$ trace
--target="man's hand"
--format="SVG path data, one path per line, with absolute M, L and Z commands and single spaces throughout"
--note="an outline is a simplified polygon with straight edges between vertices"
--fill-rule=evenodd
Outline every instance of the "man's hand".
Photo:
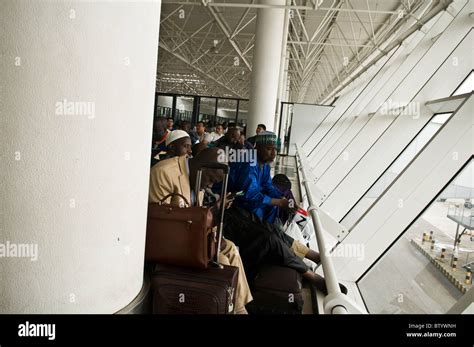
M 297 205 L 294 201 L 295 200 L 289 200 L 285 198 L 281 198 L 283 199 L 272 199 L 272 205 L 278 206 L 283 209 L 292 212 L 296 212 L 299 207 Z
M 229 209 L 231 207 L 233 202 L 235 198 L 236 197 L 231 194 L 233 193 L 227 193 L 226 198 L 225 209 Z
M 284 198 L 280 199 L 279 200 L 278 206 L 281 208 L 286 210 L 289 209 L 290 202 L 288 202 L 290 201 Z
M 299 208 L 299 207 L 293 199 L 290 199 L 289 202 L 289 208 L 290 212 L 295 213 L 296 213 Z
M 226 197 L 225 208 L 226 209 L 230 208 L 234 200 L 234 196 L 232 196 L 232 193 L 227 193 Z M 217 208 L 220 209 L 221 207 L 222 200 L 219 197 L 219 199 L 216 203 Z

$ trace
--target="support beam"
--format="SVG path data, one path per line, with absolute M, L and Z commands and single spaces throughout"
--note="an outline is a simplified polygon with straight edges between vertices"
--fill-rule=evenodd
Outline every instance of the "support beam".
M 348 12 L 367 13 L 369 12 L 373 14 L 398 14 L 398 11 L 380 10 L 372 10 L 358 9 L 350 10 L 342 8 L 335 9 L 330 7 L 320 7 L 314 8 L 314 6 L 294 5 L 283 5 L 267 4 L 259 3 L 255 4 L 241 3 L 234 3 L 210 2 L 197 2 L 163 1 L 164 6 L 165 5 L 173 4 L 178 5 L 182 5 L 197 6 L 202 5 L 208 7 L 214 7 L 247 8 L 255 8 L 260 9 L 264 8 L 271 9 L 295 9 L 313 11 L 321 10 L 324 11 L 335 10 L 341 12 Z
M 373 45 L 361 44 L 347 44 L 339 43 L 319 42 L 315 42 L 299 41 L 295 41 L 291 40 L 293 41 L 288 41 L 289 44 L 309 45 L 313 45 L 317 46 L 321 45 L 322 46 L 328 46 L 347 47 L 374 47 Z
M 273 130 L 274 125 L 275 109 L 277 99 L 282 47 L 283 43 L 282 40 L 284 28 L 285 16 L 285 10 L 274 8 L 264 8 L 257 11 L 257 22 L 252 74 L 250 98 L 250 106 L 247 125 L 249 129 L 255 129 L 259 123 L 265 124 L 268 130 Z M 258 4 L 269 5 L 285 5 L 285 0 L 260 0 Z

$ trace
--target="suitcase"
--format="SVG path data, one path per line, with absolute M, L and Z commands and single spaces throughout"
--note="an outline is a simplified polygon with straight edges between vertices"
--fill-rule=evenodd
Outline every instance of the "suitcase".
M 156 264 L 152 277 L 153 295 L 153 314 L 234 314 L 235 304 L 235 290 L 237 283 L 239 268 L 231 266 L 216 267 L 218 266 L 210 266 L 206 269 L 193 269 L 160 264 Z
M 239 270 L 237 267 L 220 265 L 218 261 L 218 253 L 216 252 L 213 263 L 205 268 L 192 268 L 172 265 L 160 264 L 155 265 L 152 278 L 153 296 L 153 314 L 233 314 L 235 309 L 236 291 Z M 222 190 L 222 206 L 225 206 L 225 201 L 227 189 L 228 171 L 227 165 L 219 164 L 205 164 L 198 170 L 196 180 L 196 188 L 201 186 L 202 168 L 220 169 L 224 170 L 224 180 Z M 222 207 L 220 218 L 216 249 L 220 249 L 222 237 L 224 214 L 225 209 Z
M 220 249 L 221 237 L 217 237 L 217 228 L 213 226 L 213 214 L 209 208 L 198 206 L 184 208 L 172 206 L 164 203 L 169 197 L 178 196 L 189 206 L 190 205 L 185 196 L 174 193 L 166 196 L 158 203 L 149 203 L 148 212 L 145 255 L 146 262 L 157 262 L 165 264 L 204 269 L 208 267 L 209 262 L 217 255 L 216 249 Z M 225 175 L 222 193 L 225 198 L 227 188 L 228 166 L 223 164 L 211 163 L 202 165 L 197 171 L 196 185 L 200 186 L 201 181 L 202 169 L 206 168 L 219 169 L 223 170 Z M 223 217 L 223 210 L 220 225 L 222 231 Z
M 246 306 L 249 313 L 254 314 L 302 314 L 303 308 L 302 277 L 298 272 L 291 268 L 272 265 L 262 265 L 259 270 L 257 275 L 251 284 L 252 293 L 253 297 L 253 301 Z

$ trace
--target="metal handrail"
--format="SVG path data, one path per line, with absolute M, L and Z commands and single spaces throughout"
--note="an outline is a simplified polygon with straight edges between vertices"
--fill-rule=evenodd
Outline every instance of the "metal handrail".
M 302 162 L 301 155 L 302 149 L 296 144 L 296 153 L 298 160 L 301 164 L 300 167 L 303 178 L 303 184 L 305 188 L 309 206 L 308 211 L 311 215 L 315 231 L 316 238 L 319 250 L 321 262 L 328 294 L 328 296 L 332 294 L 342 295 L 332 260 L 328 255 L 323 233 L 323 229 L 318 212 L 320 209 L 314 202 L 309 184 L 309 177 Z M 344 305 L 339 305 L 334 307 L 331 311 L 332 314 L 346 314 L 349 312 Z

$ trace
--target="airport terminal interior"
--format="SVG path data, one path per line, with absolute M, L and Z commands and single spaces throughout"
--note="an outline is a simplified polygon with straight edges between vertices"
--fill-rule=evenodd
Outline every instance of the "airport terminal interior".
M 474 57 L 474 2 L 470 0 L 211 0 L 103 1 L 1 1 L 0 8 L 1 75 L 0 80 L 1 147 L 0 314 L 72 313 L 235 314 L 474 314 L 472 275 L 474 268 Z

